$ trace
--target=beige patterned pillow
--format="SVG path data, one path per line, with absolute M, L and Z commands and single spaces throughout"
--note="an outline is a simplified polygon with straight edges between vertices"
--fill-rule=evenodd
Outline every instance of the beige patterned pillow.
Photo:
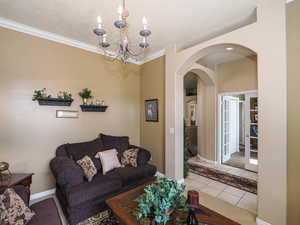
M 111 170 L 115 168 L 117 168 L 121 167 L 121 165 L 117 156 L 118 154 L 117 150 L 116 149 L 112 149 L 110 150 L 99 152 L 95 155 L 95 159 L 96 158 L 100 159 L 102 165 L 103 173 L 104 175 Z
M 22 199 L 13 189 L 9 188 L 5 190 L 5 192 L 1 195 L 0 196 L 0 224 L 3 225 L 26 225 L 32 218 L 35 214 L 32 210 L 28 208 Z
M 129 149 L 125 151 L 124 151 L 123 155 L 121 159 L 122 166 L 125 166 L 130 165 L 134 167 L 137 167 L 137 158 L 139 149 L 135 148 L 133 149 Z
M 97 173 L 97 170 L 93 162 L 89 156 L 84 156 L 83 158 L 77 161 L 77 164 L 79 164 L 83 170 L 85 175 L 85 176 L 89 182 L 91 182 L 93 178 Z

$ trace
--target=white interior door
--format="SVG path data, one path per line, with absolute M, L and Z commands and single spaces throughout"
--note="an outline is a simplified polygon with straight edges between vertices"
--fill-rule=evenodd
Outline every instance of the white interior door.
M 227 96 L 223 96 L 222 101 L 222 162 L 224 162 L 230 159 L 232 153 L 240 151 L 239 150 L 239 100 L 237 97 Z
M 247 93 L 245 96 L 245 135 L 245 168 L 249 170 L 257 172 L 258 166 L 258 137 L 259 139 L 258 132 L 258 99 L 257 92 L 252 92 L 254 93 Z

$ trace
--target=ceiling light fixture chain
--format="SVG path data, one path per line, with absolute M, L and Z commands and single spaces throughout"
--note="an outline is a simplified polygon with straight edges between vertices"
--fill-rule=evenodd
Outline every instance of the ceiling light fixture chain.
M 129 59 L 133 59 L 137 60 L 137 56 L 138 57 L 145 54 L 145 49 L 149 48 L 148 38 L 151 34 L 151 32 L 148 28 L 148 22 L 145 16 L 142 20 L 143 28 L 139 33 L 142 39 L 138 46 L 142 49 L 137 53 L 130 47 L 130 43 L 128 35 L 128 29 L 129 27 L 127 19 L 129 16 L 129 12 L 126 8 L 126 0 L 122 0 L 122 5 L 119 6 L 117 11 L 118 13 L 118 19 L 114 22 L 114 26 L 119 29 L 120 37 L 119 41 L 117 44 L 118 48 L 117 55 L 115 55 L 113 60 L 117 59 L 122 61 L 124 63 L 128 63 Z M 98 46 L 103 50 L 105 55 L 112 56 L 112 53 L 108 54 L 107 48 L 111 46 L 107 39 L 107 35 L 106 31 L 103 27 L 102 20 L 101 16 L 98 16 L 97 20 L 98 24 L 98 27 L 94 29 L 94 33 L 99 37 L 99 42 Z

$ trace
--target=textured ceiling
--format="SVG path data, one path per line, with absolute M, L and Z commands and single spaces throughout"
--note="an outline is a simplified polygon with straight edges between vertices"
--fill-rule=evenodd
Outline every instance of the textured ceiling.
M 129 17 L 131 44 L 136 44 L 139 30 L 142 28 L 142 17 L 147 16 L 149 23 L 149 27 L 152 31 L 151 44 L 148 54 L 156 52 L 176 43 L 180 47 L 186 47 L 237 28 L 255 21 L 255 16 L 256 0 L 161 0 L 126 0 L 127 7 L 130 12 L 130 17 Z M 117 16 L 117 8 L 121 1 L 119 0 L 55 0 L 0 0 L 0 17 L 8 19 L 43 30 L 54 33 L 89 44 L 96 45 L 97 41 L 91 30 L 96 26 L 96 17 L 101 14 L 104 25 L 108 32 L 108 39 L 112 41 L 118 38 L 117 29 L 112 25 Z

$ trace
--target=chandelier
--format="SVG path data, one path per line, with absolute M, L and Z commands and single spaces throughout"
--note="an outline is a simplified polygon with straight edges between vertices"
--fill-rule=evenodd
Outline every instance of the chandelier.
M 151 34 L 151 31 L 147 27 L 147 20 L 144 16 L 142 20 L 143 28 L 139 33 L 141 37 L 141 41 L 139 44 L 139 50 L 140 51 L 136 52 L 131 48 L 128 35 L 128 28 L 129 28 L 127 20 L 129 16 L 129 12 L 130 11 L 126 10 L 125 0 L 123 0 L 123 4 L 117 9 L 118 15 L 118 19 L 114 22 L 114 26 L 119 30 L 119 34 L 120 38 L 117 44 L 116 42 L 117 48 L 116 55 L 113 55 L 113 60 L 117 59 L 121 61 L 126 64 L 131 59 L 138 60 L 138 57 L 145 53 L 145 49 L 149 48 L 148 38 Z M 107 35 L 106 31 L 103 27 L 102 20 L 101 16 L 97 16 L 98 27 L 93 30 L 95 35 L 97 35 L 99 39 L 98 47 L 103 50 L 104 54 L 108 56 L 112 56 L 112 54 L 107 50 L 110 45 L 107 39 Z

